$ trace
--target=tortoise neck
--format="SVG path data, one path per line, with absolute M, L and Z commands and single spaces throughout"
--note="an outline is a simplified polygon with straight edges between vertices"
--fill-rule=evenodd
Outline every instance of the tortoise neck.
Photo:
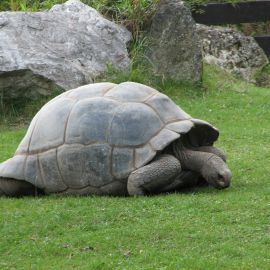
M 185 151 L 186 149 L 186 148 L 183 144 L 183 142 L 179 139 L 175 141 L 172 144 L 172 151 L 174 156 L 181 162 L 182 158 L 182 156 L 181 152 Z
M 203 167 L 208 161 L 212 156 L 216 156 L 213 154 L 199 151 L 195 151 L 186 147 L 180 139 L 179 139 L 173 143 L 172 147 L 174 156 L 179 160 L 181 165 L 184 170 L 189 170 L 197 172 L 201 174 L 202 172 Z

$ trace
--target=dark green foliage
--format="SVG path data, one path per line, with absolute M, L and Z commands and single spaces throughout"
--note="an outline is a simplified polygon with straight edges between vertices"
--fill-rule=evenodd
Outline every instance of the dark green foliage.
M 248 2 L 251 0 L 212 0 L 214 1 L 208 0 L 185 0 L 184 2 L 193 9 L 194 8 L 199 5 L 201 5 L 211 3 L 227 3 L 236 4 L 240 2 Z
M 256 81 L 258 86 L 266 87 L 270 87 L 270 64 L 269 64 L 263 68 L 262 71 L 258 72 L 258 74 L 256 76 Z
M 109 0 L 82 0 L 82 2 L 96 9 L 100 12 L 105 16 L 110 18 L 117 22 L 121 22 L 123 24 L 133 33 L 137 36 L 145 24 L 146 24 L 149 17 L 157 0 L 117 0 L 113 1 Z M 67 1 L 65 0 L 24 0 L 2 0 L 0 4 L 0 11 L 12 10 L 13 11 L 37 11 L 49 9 L 56 4 L 61 4 Z
M 134 20 L 141 20 L 148 12 L 154 4 L 158 2 L 158 0 L 101 0 L 82 0 L 84 3 L 97 9 L 106 15 L 112 16 L 116 19 L 129 19 L 133 16 Z M 66 0 L 2 0 L 0 4 L 0 11 L 11 10 L 21 10 L 23 11 L 30 10 L 34 11 L 51 8 L 53 5 L 66 2 Z M 186 0 L 185 2 L 189 5 L 193 6 L 208 3 L 231 3 L 244 2 L 248 0 L 217 0 L 213 1 L 209 0 Z M 140 14 L 140 17 L 136 16 Z
M 29 98 L 23 97 L 25 98 L 20 98 L 5 100 L 1 99 L 1 94 L 0 97 L 0 127 L 3 125 L 24 125 L 24 124 L 29 122 L 38 110 L 48 101 L 62 92 L 58 89 L 54 89 L 54 91 L 48 96 L 44 96 L 33 100 Z

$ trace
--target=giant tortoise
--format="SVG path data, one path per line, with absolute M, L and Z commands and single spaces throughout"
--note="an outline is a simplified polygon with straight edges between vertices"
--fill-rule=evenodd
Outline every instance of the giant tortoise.
M 91 194 L 104 195 L 145 195 L 178 190 L 186 186 L 195 185 L 202 180 L 217 188 L 225 188 L 229 186 L 231 178 L 231 173 L 226 164 L 225 156 L 222 151 L 213 146 L 219 135 L 218 130 L 207 122 L 193 118 L 176 105 L 169 97 L 148 86 L 132 82 L 125 82 L 120 84 L 106 83 L 99 83 L 87 85 L 65 92 L 44 105 L 33 119 L 26 134 L 12 158 L 0 164 L 0 194 L 10 196 L 33 195 L 39 193 L 49 194 L 53 193 L 60 194 L 87 195 Z

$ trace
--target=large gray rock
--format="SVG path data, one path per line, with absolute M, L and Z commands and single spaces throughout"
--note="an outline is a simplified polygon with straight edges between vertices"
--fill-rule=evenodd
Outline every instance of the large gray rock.
M 56 85 L 66 90 L 90 83 L 98 76 L 104 72 L 107 64 L 110 64 L 118 69 L 123 69 L 127 67 L 130 61 L 128 55 L 126 44 L 131 39 L 131 34 L 124 28 L 104 18 L 94 9 L 82 3 L 78 0 L 69 0 L 65 4 L 59 5 L 55 5 L 51 10 L 43 12 L 28 13 L 22 12 L 0 12 L 0 93 L 6 97 L 10 96 L 14 97 L 23 95 L 32 96 L 36 93 L 41 93 L 46 94 Z
M 201 81 L 202 61 L 201 50 L 198 36 L 196 32 L 196 25 L 188 8 L 184 6 L 184 2 L 177 0 L 161 0 L 158 4 L 156 10 L 152 19 L 152 23 L 149 32 L 150 44 L 147 56 L 154 69 L 155 73 L 166 78 L 171 78 L 176 80 L 196 82 Z
M 215 26 L 208 27 L 208 26 L 197 24 L 197 32 L 200 37 L 202 46 L 204 61 L 209 64 L 216 65 L 229 72 L 239 76 L 249 82 L 254 82 L 254 75 L 260 70 L 269 62 L 267 57 L 263 51 L 252 37 L 246 36 L 240 32 L 230 28 Z

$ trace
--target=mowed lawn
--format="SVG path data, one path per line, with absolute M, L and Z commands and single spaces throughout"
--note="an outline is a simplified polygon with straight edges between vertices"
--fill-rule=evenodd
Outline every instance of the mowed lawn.
M 184 94 L 176 89 L 172 91 L 168 85 L 167 91 L 175 102 L 194 117 L 209 121 L 220 129 L 221 134 L 217 145 L 227 152 L 229 166 L 233 173 L 232 185 L 229 189 L 220 191 L 212 188 L 189 189 L 177 194 L 168 194 L 151 197 L 129 197 L 125 198 L 105 197 L 60 197 L 54 196 L 16 199 L 0 198 L 0 269 L 197 269 L 241 269 L 245 270 L 270 269 L 270 89 L 256 87 L 237 82 L 216 82 L 215 75 L 205 78 L 207 88 L 211 88 L 208 93 L 194 95 Z M 5 128 L 1 127 L 0 136 L 0 162 L 12 156 L 26 129 Z

